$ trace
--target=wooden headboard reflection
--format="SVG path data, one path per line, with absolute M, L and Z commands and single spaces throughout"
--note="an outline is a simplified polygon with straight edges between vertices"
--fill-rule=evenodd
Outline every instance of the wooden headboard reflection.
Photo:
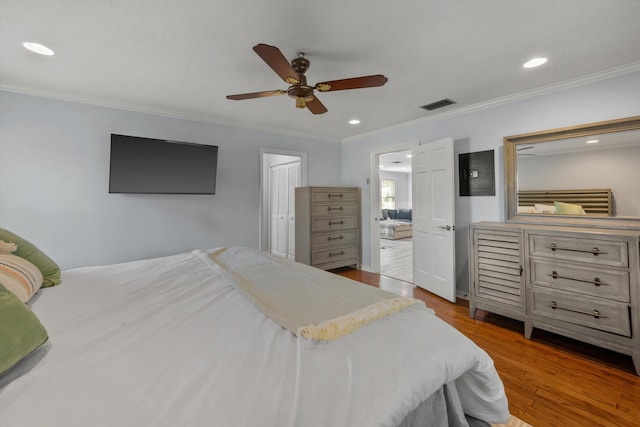
M 612 193 L 611 189 L 582 189 L 580 190 L 538 190 L 518 191 L 518 206 L 532 206 L 536 204 L 541 204 L 552 205 L 555 201 L 582 205 L 583 209 L 588 215 L 595 216 L 613 216 Z

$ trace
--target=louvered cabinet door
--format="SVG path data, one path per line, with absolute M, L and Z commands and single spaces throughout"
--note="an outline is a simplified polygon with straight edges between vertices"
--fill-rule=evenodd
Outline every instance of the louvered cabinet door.
M 525 311 L 525 298 L 523 272 L 522 229 L 506 225 L 503 227 L 499 225 L 485 227 L 472 225 L 470 235 L 470 258 L 471 263 L 470 290 L 470 317 L 475 317 L 476 309 L 482 309 L 516 319 L 523 320 Z

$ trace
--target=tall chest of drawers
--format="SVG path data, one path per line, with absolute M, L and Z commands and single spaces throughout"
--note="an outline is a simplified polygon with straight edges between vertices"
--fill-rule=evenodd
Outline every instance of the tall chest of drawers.
M 478 230 L 488 229 L 514 233 L 520 231 L 522 245 L 520 249 L 522 254 L 524 302 L 522 308 L 509 304 L 509 310 L 498 307 L 487 306 L 477 289 L 481 274 L 472 268 L 471 285 L 476 288 L 476 292 L 470 292 L 470 307 L 478 307 L 524 321 L 524 333 L 527 338 L 531 338 L 534 328 L 542 329 L 632 356 L 636 370 L 640 375 L 640 231 L 574 227 L 492 223 L 479 223 L 471 225 L 471 235 L 478 235 Z M 478 254 L 482 249 L 480 239 L 471 242 L 470 261 L 478 258 Z
M 360 242 L 361 238 L 360 203 L 360 189 L 356 187 L 297 187 L 295 191 L 295 259 L 299 262 L 326 270 L 351 265 L 359 268 L 361 257 Z

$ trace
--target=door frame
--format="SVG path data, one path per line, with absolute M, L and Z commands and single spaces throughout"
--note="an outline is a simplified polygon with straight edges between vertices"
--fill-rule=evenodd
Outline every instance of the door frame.
M 300 186 L 307 186 L 307 153 L 287 150 L 260 148 L 259 180 L 260 196 L 258 225 L 259 229 L 259 241 L 258 246 L 261 251 L 269 251 L 270 242 L 269 237 L 270 212 L 269 201 L 270 169 L 267 160 L 269 155 L 282 155 L 296 157 L 300 158 Z
M 370 256 L 371 262 L 370 270 L 374 273 L 380 273 L 380 246 L 379 213 L 381 209 L 380 200 L 380 187 L 379 164 L 379 159 L 380 155 L 402 151 L 406 151 L 420 145 L 419 139 L 401 144 L 374 149 L 370 153 L 370 199 L 371 203 L 370 216 L 371 220 L 370 239 L 370 248 L 371 252 Z

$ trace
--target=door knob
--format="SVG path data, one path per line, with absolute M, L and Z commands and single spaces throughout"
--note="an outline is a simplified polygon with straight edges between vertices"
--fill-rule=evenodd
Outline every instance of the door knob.
M 449 231 L 453 228 L 451 227 L 453 226 L 447 225 L 443 226 L 438 226 L 439 229 L 443 229 L 444 230 Z

